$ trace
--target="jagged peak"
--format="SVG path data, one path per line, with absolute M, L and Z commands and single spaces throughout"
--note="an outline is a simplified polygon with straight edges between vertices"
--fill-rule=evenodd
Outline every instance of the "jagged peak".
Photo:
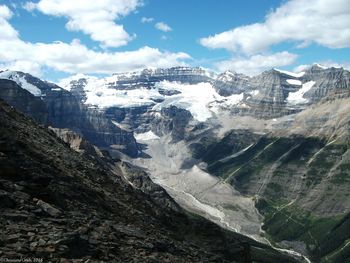
M 317 63 L 314 63 L 310 68 L 310 70 L 333 70 L 331 69 L 336 70 L 343 70 L 345 69 L 341 66 L 333 65 L 328 66 Z
M 250 77 L 241 73 L 237 73 L 237 72 L 230 70 L 228 70 L 218 75 L 216 79 L 222 81 L 232 81 L 232 80 L 237 78 L 244 79 L 249 79 Z

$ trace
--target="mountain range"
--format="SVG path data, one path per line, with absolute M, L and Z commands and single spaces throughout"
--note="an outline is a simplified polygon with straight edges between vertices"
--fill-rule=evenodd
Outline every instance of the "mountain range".
M 23 72 L 9 71 L 0 72 L 0 98 L 36 122 L 21 115 L 2 102 L 1 152 L 3 172 L 2 193 L 7 222 L 13 228 L 17 219 L 21 226 L 7 233 L 13 236 L 20 227 L 37 229 L 46 226 L 41 243 L 33 239 L 25 244 L 23 236 L 13 238 L 21 245 L 18 253 L 26 254 L 32 251 L 48 256 L 45 246 L 54 239 L 43 240 L 47 232 L 53 233 L 63 225 L 72 236 L 67 242 L 50 244 L 55 256 L 77 258 L 110 259 L 117 255 L 125 255 L 124 262 L 131 260 L 127 250 L 137 250 L 138 262 L 158 262 L 141 260 L 151 258 L 163 262 L 227 262 L 235 261 L 282 262 L 288 261 L 343 262 L 350 259 L 350 207 L 349 178 L 350 72 L 342 68 L 328 68 L 316 64 L 302 72 L 296 73 L 273 69 L 252 77 L 228 71 L 219 75 L 202 68 L 179 67 L 164 69 L 146 69 L 139 72 L 120 73 L 104 78 L 82 75 L 73 76 L 55 84 L 45 81 Z M 94 236 L 93 222 L 78 222 L 85 212 L 96 218 L 101 231 L 112 232 L 116 237 Z M 82 254 L 76 255 L 72 243 L 76 238 L 84 248 Z M 133 222 L 130 226 L 121 219 L 129 214 Z M 107 252 L 108 242 L 114 242 L 116 247 Z M 82 235 L 73 229 L 89 228 Z M 162 244 L 154 245 L 157 239 L 165 240 Z M 75 196 L 77 191 L 87 198 Z M 9 252 L 8 242 L 2 241 Z M 4 219 L 1 228 L 7 227 Z M 73 180 L 73 185 L 63 182 Z M 14 163 L 24 164 L 16 168 Z M 42 221 L 34 223 L 36 217 Z

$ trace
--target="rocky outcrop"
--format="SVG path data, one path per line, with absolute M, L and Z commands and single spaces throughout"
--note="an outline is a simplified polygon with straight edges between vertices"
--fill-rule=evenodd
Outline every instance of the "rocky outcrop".
M 57 128 L 49 127 L 50 130 L 54 131 L 54 133 L 66 143 L 70 146 L 70 148 L 79 153 L 86 155 L 95 159 L 98 159 L 104 157 L 104 155 L 100 149 L 88 142 L 85 138 L 78 134 L 68 129 L 61 129 Z
M 149 176 L 145 171 L 126 162 L 120 161 L 115 164 L 120 170 L 123 175 L 134 188 L 140 190 L 148 196 L 160 207 L 166 209 L 170 209 L 174 211 L 180 212 L 182 210 L 179 206 L 168 194 L 162 187 L 152 181 Z
M 186 135 L 186 130 L 191 119 L 193 118 L 189 111 L 182 109 L 180 109 L 174 106 L 170 106 L 169 108 L 163 108 L 161 111 L 161 118 L 155 118 L 152 122 L 152 126 L 151 128 L 156 134 L 161 136 L 167 134 L 171 134 L 174 143 L 185 139 Z
M 126 130 L 135 131 L 133 132 L 141 133 L 146 131 L 150 129 L 149 125 L 153 118 L 155 117 L 152 110 L 152 106 L 146 105 L 141 105 L 138 107 L 130 107 L 126 108 L 116 107 L 112 107 L 105 109 L 105 116 L 109 119 L 113 121 L 119 126 Z
M 270 248 L 246 237 L 221 229 L 214 224 L 201 218 L 187 215 L 181 210 L 175 212 L 171 206 L 167 209 L 161 208 L 147 195 L 135 189 L 116 172 L 106 169 L 98 163 L 75 152 L 52 132 L 43 127 L 39 127 L 36 123 L 0 101 L 0 208 L 1 212 L 0 227 L 1 233 L 0 240 L 1 256 L 9 259 L 14 258 L 38 257 L 46 261 L 56 262 L 69 261 L 146 262 L 246 262 L 278 262 L 295 261 Z M 148 188 L 148 184 L 137 178 L 133 182 L 141 188 Z

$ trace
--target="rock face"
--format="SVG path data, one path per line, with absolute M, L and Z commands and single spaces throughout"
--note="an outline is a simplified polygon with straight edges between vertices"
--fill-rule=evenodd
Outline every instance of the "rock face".
M 350 85 L 350 72 L 341 68 L 335 68 L 333 67 L 329 68 L 325 68 L 321 66 L 316 64 L 311 67 L 310 69 L 306 70 L 305 74 L 302 78 L 303 82 L 315 81 L 314 87 L 308 92 L 305 95 L 306 98 L 310 99 L 310 102 L 317 102 L 324 98 L 329 97 L 349 97 Z
M 48 115 L 45 103 L 38 97 L 34 97 L 29 91 L 23 89 L 14 82 L 9 80 L 4 79 L 0 79 L 0 97 L 12 106 L 24 113 L 30 116 L 37 121 L 44 124 L 48 123 Z
M 213 74 L 208 72 L 205 70 L 200 68 L 178 67 L 172 67 L 174 68 L 146 69 L 140 72 L 114 74 L 113 76 L 117 79 L 111 86 L 118 88 L 124 88 L 122 87 L 132 88 L 144 86 L 148 87 L 152 87 L 157 82 L 164 81 L 174 81 L 193 84 L 202 82 L 206 82 L 210 81 Z
M 167 134 L 171 133 L 172 139 L 173 137 L 173 142 L 177 142 L 185 139 L 186 133 L 186 128 L 192 118 L 191 114 L 187 110 L 180 109 L 174 106 L 170 106 L 172 107 L 162 109 L 161 114 L 162 117 L 154 120 L 152 124 L 152 130 L 157 134 L 161 136 Z
M 219 77 L 217 77 L 213 82 L 214 87 L 220 95 L 224 96 L 228 96 L 234 94 L 239 94 L 243 92 L 246 92 L 250 90 L 250 85 L 249 83 L 250 79 L 249 77 L 242 74 L 237 73 L 235 72 L 227 71 L 217 76 Z
M 51 131 L 37 124 L 0 101 L 0 208 L 1 212 L 0 227 L 2 234 L 0 238 L 1 256 L 6 258 L 37 257 L 47 261 L 60 262 L 69 260 L 123 262 L 247 262 L 293 262 L 293 259 L 280 254 L 267 246 L 235 233 L 226 231 L 200 217 L 187 216 L 179 207 L 176 212 L 172 207 L 161 208 L 151 199 L 155 197 L 147 194 L 135 188 L 147 188 L 154 192 L 148 183 L 136 177 L 133 181 L 136 187 L 131 186 L 118 171 L 105 169 L 105 167 L 87 156 L 74 151 Z
M 44 124 L 59 128 L 68 128 L 83 135 L 88 140 L 100 147 L 107 148 L 112 146 L 132 156 L 138 155 L 138 147 L 132 133 L 115 126 L 109 119 L 107 119 L 104 113 L 94 109 L 90 109 L 84 105 L 80 103 L 78 99 L 69 92 L 55 85 L 40 80 L 30 75 L 19 72 L 4 72 L 0 74 L 0 78 L 5 76 L 9 79 L 13 79 L 23 86 L 22 89 L 13 83 L 10 85 L 8 80 L 1 80 L 0 97 L 23 112 Z M 41 94 L 32 94 L 24 89 L 30 85 L 37 88 Z
M 103 153 L 100 149 L 93 145 L 80 135 L 68 129 L 62 129 L 49 127 L 49 129 L 53 131 L 56 135 L 69 145 L 73 150 L 79 153 L 87 155 L 94 158 L 94 159 L 98 159 L 104 157 Z

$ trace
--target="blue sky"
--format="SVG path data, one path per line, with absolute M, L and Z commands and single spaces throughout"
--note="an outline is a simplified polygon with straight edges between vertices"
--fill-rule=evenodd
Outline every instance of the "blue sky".
M 135 70 L 150 66 L 155 67 L 167 67 L 179 65 L 200 66 L 217 71 L 232 70 L 252 75 L 273 67 L 291 70 L 297 70 L 316 62 L 330 65 L 342 65 L 348 68 L 350 51 L 350 11 L 346 0 L 292 0 L 288 1 L 272 0 L 235 0 L 106 0 L 102 1 L 90 0 L 42 0 L 28 1 L 2 0 L 0 4 L 0 31 L 5 32 L 0 38 L 0 68 L 23 70 L 53 80 L 77 73 L 94 74 L 109 74 L 116 72 Z

